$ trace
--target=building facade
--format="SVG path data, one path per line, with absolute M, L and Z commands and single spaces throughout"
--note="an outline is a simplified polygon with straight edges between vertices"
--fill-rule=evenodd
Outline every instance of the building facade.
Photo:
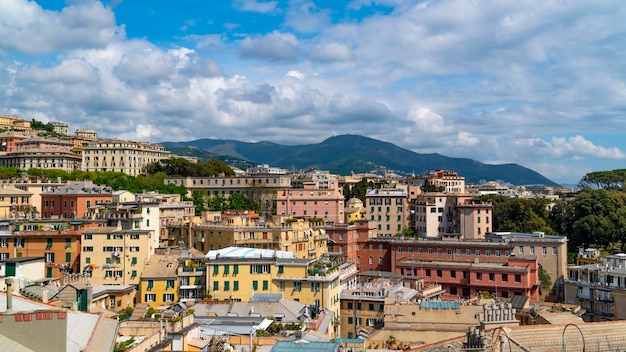
M 287 189 L 278 190 L 276 200 L 276 214 L 282 216 L 288 216 L 310 218 L 318 218 L 337 223 L 344 223 L 344 202 L 343 189 L 339 187 L 338 179 L 327 173 L 316 172 L 308 174 L 299 175 L 292 178 L 292 187 Z
M 126 141 L 113 139 L 101 139 L 91 142 L 83 147 L 82 156 L 82 171 L 106 171 L 121 172 L 133 176 L 141 174 L 147 165 L 170 157 L 170 152 L 161 146 L 145 142 Z
M 404 231 L 408 227 L 410 211 L 409 213 L 408 193 L 406 188 L 392 186 L 370 190 L 366 195 L 366 219 L 377 222 L 377 231 L 380 236 L 393 236 Z
M 112 189 L 107 186 L 100 186 L 94 184 L 90 181 L 70 183 L 41 193 L 42 208 L 40 213 L 42 218 L 62 217 L 67 219 L 84 217 L 89 212 L 91 207 L 100 204 L 110 203 L 112 199 Z

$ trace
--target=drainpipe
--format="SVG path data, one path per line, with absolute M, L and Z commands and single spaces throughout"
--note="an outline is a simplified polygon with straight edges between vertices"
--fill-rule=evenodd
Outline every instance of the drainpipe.
M 5 312 L 5 313 L 9 313 L 13 311 L 12 308 L 12 304 L 13 284 L 13 278 L 6 278 L 5 280 L 7 289 L 6 287 L 7 300 L 6 298 L 7 308 Z

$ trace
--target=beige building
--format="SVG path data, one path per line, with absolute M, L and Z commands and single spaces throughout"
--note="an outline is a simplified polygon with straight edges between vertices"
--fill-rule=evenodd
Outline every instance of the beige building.
M 163 245 L 177 245 L 177 243 L 169 243 L 168 225 L 179 225 L 181 226 L 190 224 L 194 218 L 195 208 L 192 201 L 183 201 L 180 194 L 162 194 L 151 192 L 145 192 L 133 196 L 140 202 L 158 203 L 160 232 L 160 240 Z
M 325 224 L 293 219 L 289 221 L 285 218 L 277 218 L 275 222 L 259 222 L 244 215 L 225 216 L 222 220 L 190 224 L 172 224 L 168 226 L 170 243 L 186 243 L 201 252 L 205 253 L 210 250 L 216 250 L 233 246 L 262 249 L 280 250 L 294 253 L 296 258 L 317 258 L 328 251 L 328 236 L 325 230 Z
M 31 193 L 3 183 L 0 187 L 0 218 L 8 219 L 9 218 L 23 218 L 32 215 Z
M 15 150 L 0 155 L 0 166 L 15 167 L 25 170 L 32 168 L 51 169 L 59 169 L 67 172 L 71 172 L 80 166 L 80 158 L 75 155 L 72 151 L 73 144 L 69 142 L 54 138 L 32 137 L 15 142 Z
M 387 187 L 370 190 L 366 195 L 366 219 L 377 222 L 378 234 L 382 236 L 393 236 L 404 231 L 408 227 L 409 221 L 409 206 L 407 189 L 394 184 Z
M 80 267 L 84 275 L 89 276 L 89 285 L 139 285 L 141 276 L 148 260 L 154 252 L 154 240 L 155 232 L 147 230 L 124 230 L 119 227 L 93 227 L 84 229 L 81 240 L 82 249 L 80 259 L 81 263 Z
M 439 187 L 444 187 L 444 192 L 449 193 L 465 193 L 465 179 L 463 176 L 459 176 L 456 171 L 442 170 L 437 170 L 428 173 L 427 178 L 430 184 Z
M 16 116 L 4 115 L 0 115 L 0 129 L 6 130 L 25 131 L 30 131 L 31 127 L 30 126 L 30 121 L 24 119 Z
M 61 135 L 67 135 L 68 133 L 68 126 L 66 123 L 62 122 L 53 122 L 55 121 L 49 123 L 53 126 L 53 132 L 58 134 Z
M 150 164 L 170 157 L 170 152 L 163 147 L 146 142 L 140 142 L 126 141 L 114 139 L 100 139 L 89 143 L 83 148 L 82 157 L 82 169 L 85 171 L 105 171 L 122 172 L 132 176 L 136 176 L 142 173 L 144 167 Z
M 512 255 L 525 256 L 536 256 L 539 269 L 543 269 L 550 277 L 553 286 L 551 292 L 542 292 L 543 297 L 548 294 L 551 301 L 562 301 L 564 297 L 564 280 L 567 275 L 567 237 L 563 236 L 546 235 L 542 232 L 527 233 L 509 232 L 494 232 L 488 234 L 486 239 L 491 242 L 505 242 L 512 246 L 511 251 Z
M 233 194 L 238 193 L 242 194 L 247 198 L 251 199 L 259 203 L 262 212 L 269 215 L 273 214 L 278 190 L 291 187 L 291 178 L 284 173 L 276 172 L 269 173 L 255 172 L 232 176 L 200 177 L 169 177 L 164 180 L 165 184 L 171 184 L 185 187 L 190 198 L 194 191 L 199 191 L 204 195 L 213 197 L 216 196 L 228 197 Z
M 67 185 L 67 182 L 63 182 L 37 179 L 24 178 L 16 181 L 11 185 L 16 188 L 31 194 L 30 204 L 37 209 L 38 214 L 41 215 L 42 213 L 42 200 L 41 193 L 49 191 L 55 188 Z
M 443 238 L 477 240 L 484 239 L 486 234 L 492 230 L 492 203 L 476 201 L 468 194 L 435 192 L 428 192 L 418 196 L 414 206 L 415 233 L 421 238 Z

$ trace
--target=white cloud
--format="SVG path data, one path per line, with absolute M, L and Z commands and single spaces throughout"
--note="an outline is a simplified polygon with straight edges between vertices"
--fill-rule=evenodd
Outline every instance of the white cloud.
M 245 38 L 241 43 L 240 52 L 243 57 L 248 58 L 255 58 L 279 61 L 292 61 L 296 59 L 298 55 L 298 41 L 294 35 L 289 33 L 283 33 L 276 31 L 274 31 L 266 35 L 250 37 Z
M 260 2 L 256 0 L 240 0 L 236 2 L 236 4 L 240 10 L 245 11 L 257 12 L 262 13 L 270 13 L 276 10 L 278 3 L 277 1 Z
M 354 57 L 350 49 L 346 44 L 340 43 L 331 42 L 329 43 L 324 43 L 314 46 L 309 49 L 308 56 L 312 61 L 326 62 L 347 61 L 352 60 Z
M 36 2 L 24 0 L 2 0 L 0 6 L 0 51 L 30 54 L 40 54 L 77 48 L 103 47 L 112 41 L 124 38 L 124 28 L 116 26 L 113 12 L 98 1 L 86 0 L 64 8 L 61 12 L 43 10 Z
M 412 109 L 407 115 L 408 120 L 412 121 L 419 129 L 419 130 L 425 134 L 442 134 L 451 132 L 452 128 L 446 126 L 444 120 L 442 116 L 426 108 L 421 107 L 421 108 Z
M 519 151 L 538 156 L 555 158 L 572 159 L 576 160 L 589 158 L 616 159 L 626 159 L 626 154 L 618 148 L 614 147 L 608 148 L 596 145 L 579 134 L 568 138 L 562 137 L 553 137 L 550 142 L 544 140 L 540 138 L 517 139 L 514 144 Z

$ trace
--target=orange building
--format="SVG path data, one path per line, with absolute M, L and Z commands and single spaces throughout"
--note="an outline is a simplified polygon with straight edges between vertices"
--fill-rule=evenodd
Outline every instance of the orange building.
M 45 257 L 46 277 L 61 277 L 66 273 L 80 273 L 80 268 L 81 236 L 83 229 L 93 226 L 99 226 L 97 221 L 58 221 L 41 219 L 15 222 L 5 226 L 5 235 L 0 236 L 0 260 L 21 257 Z
M 41 213 L 41 218 L 83 218 L 88 211 L 89 213 L 89 208 L 98 204 L 112 202 L 113 191 L 110 187 L 96 185 L 89 181 L 83 182 L 76 182 L 41 193 L 42 208 Z

